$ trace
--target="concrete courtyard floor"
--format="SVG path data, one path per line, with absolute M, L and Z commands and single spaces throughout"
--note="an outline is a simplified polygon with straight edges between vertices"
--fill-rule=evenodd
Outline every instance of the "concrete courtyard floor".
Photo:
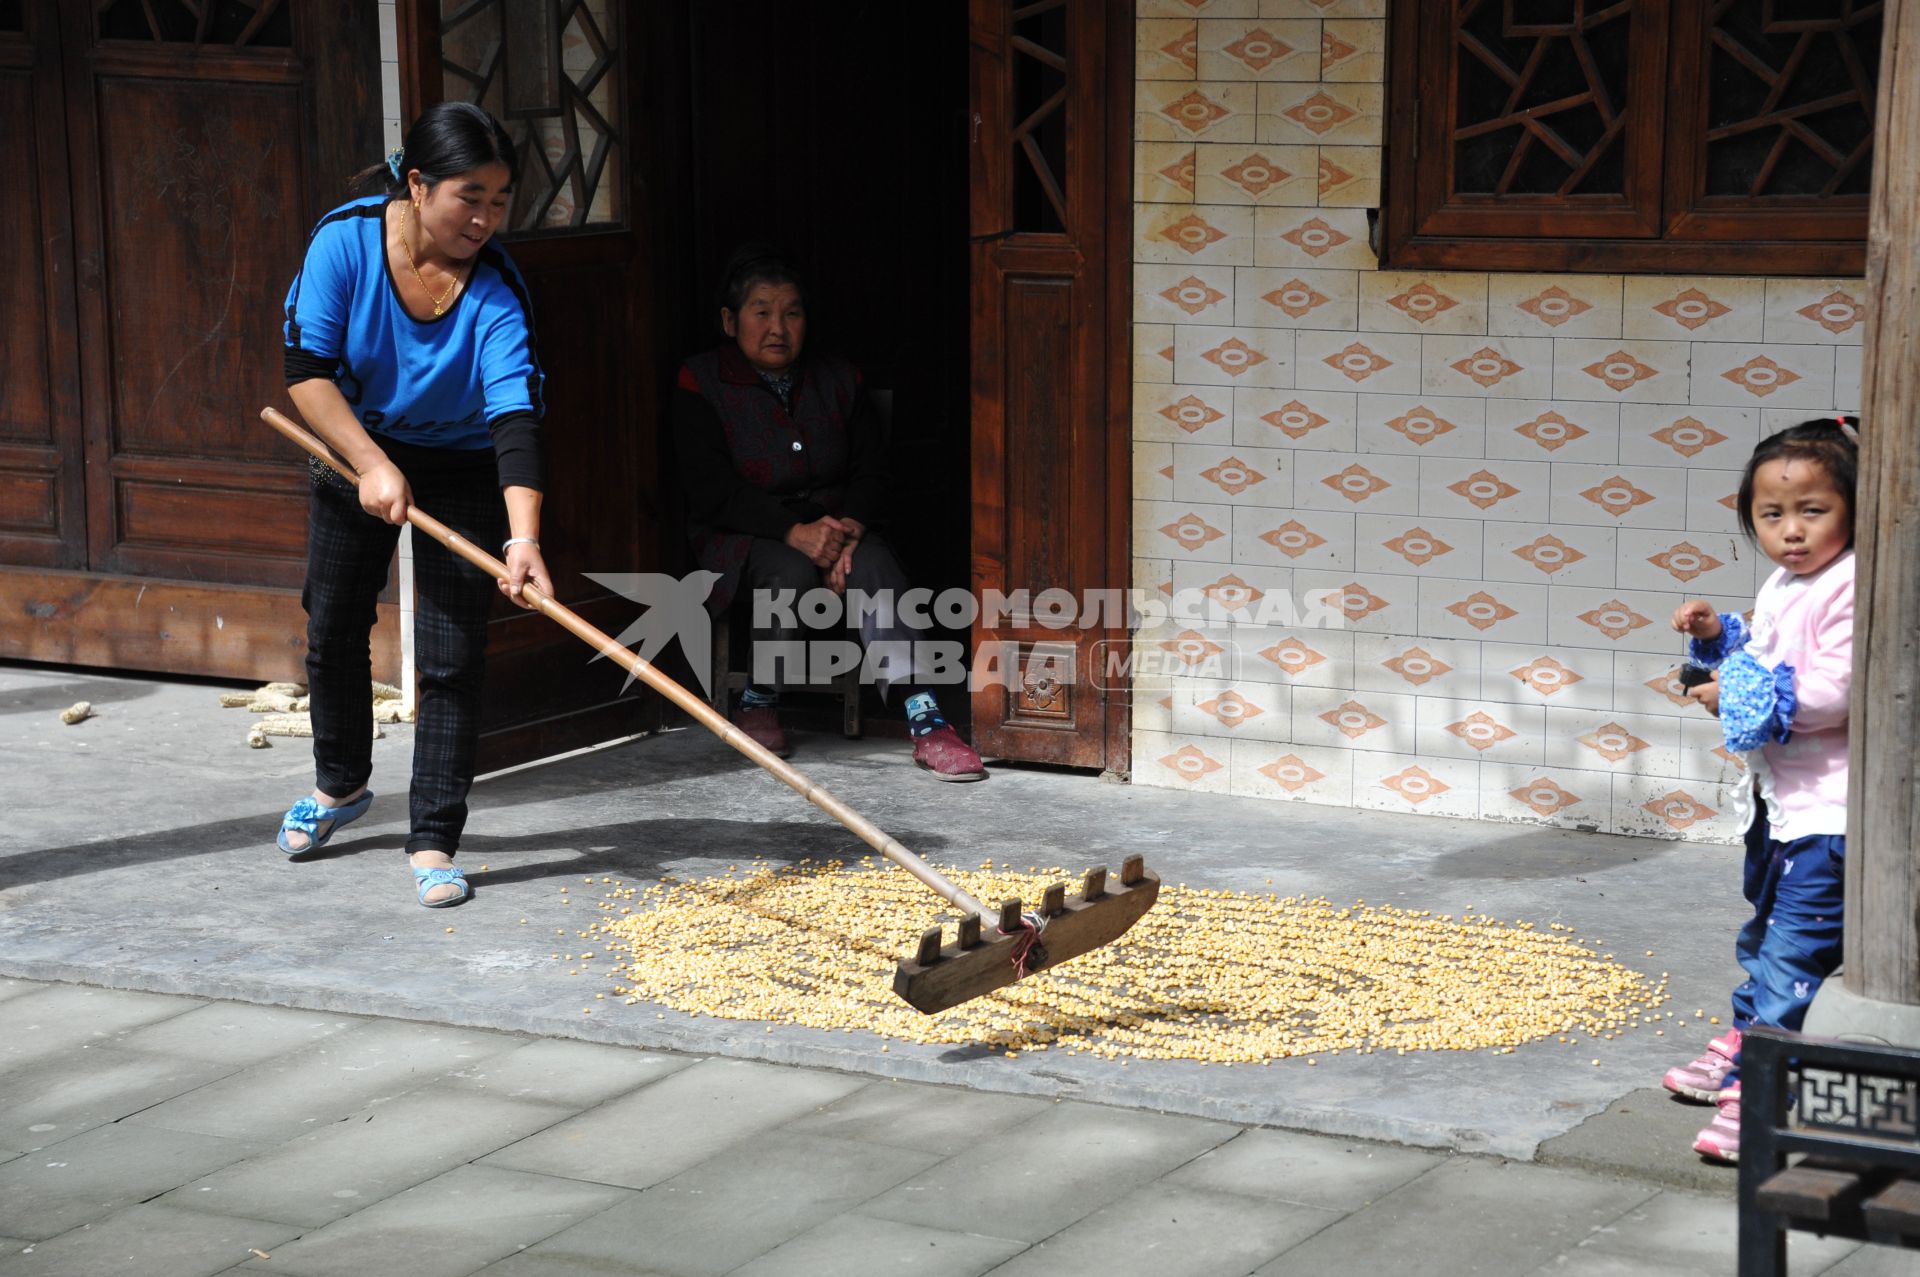
M 589 873 L 639 884 L 755 861 L 859 854 L 848 834 L 700 731 L 678 731 L 491 777 L 478 784 L 463 865 L 487 864 L 474 901 L 456 911 L 419 909 L 401 858 L 410 728 L 376 742 L 375 809 L 311 862 L 290 864 L 270 845 L 280 811 L 311 782 L 306 742 L 245 749 L 246 713 L 217 708 L 217 686 L 0 665 L 0 1129 L 0 1273 L 213 1273 L 243 1266 L 284 1273 L 1339 1272 L 1732 1272 L 1733 1175 L 1684 1151 L 1703 1114 L 1657 1091 L 1658 1072 L 1697 1045 L 1635 1029 L 1611 1041 L 1490 1052 L 1352 1056 L 1239 1068 L 891 1043 L 871 1035 L 733 1022 L 608 1001 L 583 1018 L 581 986 L 540 950 L 575 919 L 556 889 Z M 1626 955 L 1653 948 L 1678 1007 L 1724 1006 L 1739 902 L 1735 850 L 1130 788 L 1079 775 L 1006 767 L 980 786 L 938 786 L 912 773 L 902 743 L 803 736 L 795 762 L 930 860 L 1088 865 L 1142 850 L 1168 883 L 1313 895 L 1573 926 Z M 1920 1273 L 1900 1256 L 1801 1237 L 1794 1272 Z M 100 716 L 68 728 L 57 710 L 85 698 Z

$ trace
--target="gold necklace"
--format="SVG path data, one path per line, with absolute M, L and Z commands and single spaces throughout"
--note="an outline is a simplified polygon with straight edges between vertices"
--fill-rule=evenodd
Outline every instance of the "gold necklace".
M 401 232 L 403 248 L 406 252 L 411 270 L 417 281 L 432 303 L 434 315 L 438 317 L 444 314 L 448 303 L 461 282 L 458 271 L 444 294 L 436 299 L 420 274 L 407 233 L 411 204 L 403 204 Z

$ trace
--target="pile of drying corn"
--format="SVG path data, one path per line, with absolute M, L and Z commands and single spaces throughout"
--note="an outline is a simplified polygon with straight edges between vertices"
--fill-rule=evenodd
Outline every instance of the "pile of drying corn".
M 219 699 L 224 708 L 241 708 L 263 716 L 249 725 L 247 744 L 252 748 L 269 748 L 269 736 L 312 737 L 309 696 L 305 685 L 288 682 L 275 682 L 263 685 L 251 692 L 222 693 Z M 402 694 L 394 687 L 375 681 L 371 685 L 374 716 L 373 739 L 384 736 L 378 724 L 411 721 L 411 713 L 404 708 Z
M 1596 953 L 1555 923 L 1546 930 L 1469 913 L 1457 919 L 1385 906 L 1163 885 L 1157 905 L 1117 943 L 938 1016 L 924 1016 L 894 997 L 892 973 L 938 908 L 925 887 L 897 869 L 832 862 L 783 868 L 760 865 L 697 882 L 670 882 L 641 891 L 607 878 L 586 878 L 575 902 L 595 904 L 599 917 L 568 932 L 576 951 L 552 954 L 572 974 L 608 978 L 613 998 L 598 992 L 599 1006 L 649 1002 L 692 1014 L 847 1031 L 859 1029 L 915 1043 L 983 1044 L 1009 1053 L 1050 1048 L 1111 1058 L 1195 1060 L 1228 1064 L 1324 1054 L 1511 1048 L 1548 1037 L 1572 1044 L 1664 1020 L 1665 985 Z M 1036 899 L 1060 871 L 1022 874 L 991 868 L 947 873 L 980 899 Z

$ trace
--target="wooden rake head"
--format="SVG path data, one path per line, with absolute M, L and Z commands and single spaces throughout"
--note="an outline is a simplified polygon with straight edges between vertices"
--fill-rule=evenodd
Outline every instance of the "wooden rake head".
M 1047 888 L 1037 912 L 1045 924 L 1036 939 L 1029 930 L 1018 898 L 1003 901 L 997 934 L 986 936 L 978 914 L 963 915 L 955 943 L 942 946 L 943 930 L 938 925 L 925 931 L 915 956 L 897 964 L 894 992 L 922 1013 L 936 1014 L 1102 947 L 1122 935 L 1155 903 L 1160 885 L 1159 876 L 1146 869 L 1140 854 L 1125 859 L 1117 888 L 1109 883 L 1106 867 L 1094 867 L 1085 874 L 1080 897 L 1068 902 L 1065 884 L 1057 883 Z

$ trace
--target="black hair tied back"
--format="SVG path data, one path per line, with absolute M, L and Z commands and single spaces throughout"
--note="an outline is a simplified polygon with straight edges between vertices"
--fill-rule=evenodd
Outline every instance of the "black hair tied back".
M 1747 463 L 1738 492 L 1736 513 L 1742 530 L 1752 539 L 1757 535 L 1752 513 L 1756 474 L 1763 465 L 1776 460 L 1806 460 L 1822 467 L 1846 502 L 1850 520 L 1857 505 L 1858 451 L 1860 418 L 1848 415 L 1831 415 L 1806 421 L 1763 439 Z
M 497 162 L 509 169 L 510 186 L 517 182 L 520 157 L 506 129 L 484 109 L 471 103 L 451 101 L 437 104 L 420 113 L 406 135 L 404 146 L 384 161 L 358 172 L 349 183 L 350 193 L 357 197 L 381 193 L 395 199 L 407 194 L 407 173 L 417 169 L 430 189 L 443 180 Z

